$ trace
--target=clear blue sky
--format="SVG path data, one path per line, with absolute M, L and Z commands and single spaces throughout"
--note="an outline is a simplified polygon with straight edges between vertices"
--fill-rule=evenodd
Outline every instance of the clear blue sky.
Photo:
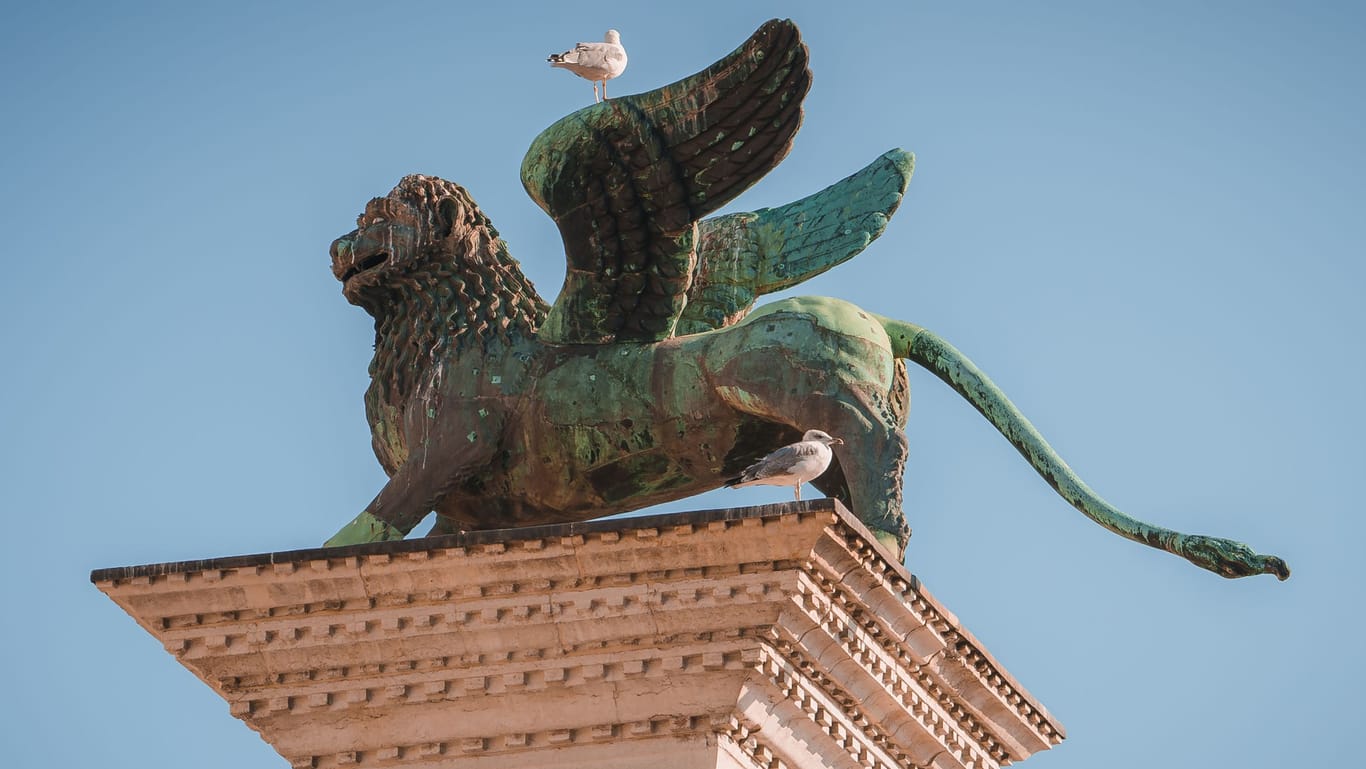
M 1362 687 L 1362 383 L 1366 16 L 1361 3 L 1159 2 L 1144 3 L 702 2 L 663 4 L 369 3 L 18 3 L 0 26 L 0 209 L 6 241 L 1 431 L 8 529 L 3 689 L 13 711 L 0 721 L 6 767 L 86 766 L 228 768 L 286 766 L 226 706 L 86 581 L 91 568 L 315 546 L 353 516 L 382 485 L 361 406 L 372 334 L 369 318 L 341 298 L 326 252 L 369 200 L 412 171 L 441 175 L 469 188 L 547 297 L 559 287 L 564 263 L 554 225 L 521 191 L 517 169 L 530 139 L 555 119 L 592 101 L 590 84 L 545 65 L 545 54 L 619 28 L 632 61 L 612 93 L 645 91 L 707 66 L 773 15 L 794 18 L 810 46 L 814 84 L 790 159 L 731 208 L 778 205 L 824 187 L 896 145 L 917 153 L 916 178 L 885 236 L 859 258 L 801 287 L 934 328 L 987 369 L 1092 486 L 1129 513 L 1182 530 L 1230 536 L 1288 558 L 1295 576 L 1228 581 L 1103 532 L 1057 498 L 975 412 L 934 378 L 914 370 L 906 508 L 915 531 L 907 564 L 1069 729 L 1068 742 L 1026 764 L 1039 769 L 1329 766 L 1357 753 Z M 782 489 L 713 492 L 671 510 L 782 500 Z

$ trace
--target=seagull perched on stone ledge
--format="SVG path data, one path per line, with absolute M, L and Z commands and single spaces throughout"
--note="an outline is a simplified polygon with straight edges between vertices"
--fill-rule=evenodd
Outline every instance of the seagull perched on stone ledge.
M 603 42 L 579 43 L 572 49 L 563 53 L 550 55 L 547 60 L 554 67 L 564 68 L 577 75 L 593 82 L 595 103 L 606 99 L 606 81 L 622 74 L 627 66 L 627 55 L 620 41 L 618 30 L 610 29 L 606 33 Z M 599 98 L 598 83 L 602 83 L 602 92 Z
M 725 481 L 727 487 L 736 488 L 755 485 L 766 485 L 793 486 L 796 500 L 800 501 L 800 486 L 818 477 L 828 468 L 833 456 L 830 446 L 843 444 L 842 440 L 819 430 L 808 430 L 803 436 L 802 441 L 778 449 L 747 468 L 736 478 Z

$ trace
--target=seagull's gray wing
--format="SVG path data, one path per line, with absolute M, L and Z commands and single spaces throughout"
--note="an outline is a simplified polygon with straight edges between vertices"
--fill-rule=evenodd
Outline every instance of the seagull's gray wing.
M 789 474 L 792 469 L 805 459 L 819 453 L 818 445 L 807 443 L 797 443 L 780 448 L 747 468 L 742 477 L 748 480 L 771 477 Z
M 608 62 L 616 51 L 618 47 L 604 43 L 589 43 L 579 42 L 572 51 L 566 52 L 563 56 L 565 60 L 585 67 L 606 68 Z

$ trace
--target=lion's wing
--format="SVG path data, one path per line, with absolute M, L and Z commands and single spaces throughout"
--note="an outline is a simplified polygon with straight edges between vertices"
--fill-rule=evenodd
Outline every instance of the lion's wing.
M 660 340 L 673 334 L 695 272 L 694 224 L 751 186 L 786 156 L 800 122 L 801 102 L 810 85 L 806 50 L 794 23 L 774 20 L 765 24 L 736 51 L 704 70 L 668 86 L 642 94 L 616 98 L 575 112 L 546 129 L 533 143 L 522 165 L 522 180 L 529 194 L 559 225 L 568 263 L 565 285 L 538 336 L 551 343 L 600 343 Z
M 698 268 L 677 328 L 677 334 L 699 333 L 739 323 L 753 306 L 758 296 L 792 287 L 855 256 L 881 234 L 900 203 L 912 173 L 914 161 L 912 154 L 895 148 L 883 154 L 865 168 L 815 194 L 780 207 L 711 218 L 700 222 L 698 236 Z

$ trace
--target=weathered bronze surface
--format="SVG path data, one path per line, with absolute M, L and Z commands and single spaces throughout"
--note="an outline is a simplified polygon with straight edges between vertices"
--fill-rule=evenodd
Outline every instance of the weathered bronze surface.
M 875 315 L 836 298 L 806 297 L 775 302 L 751 312 L 757 296 L 794 285 L 855 255 L 882 232 L 910 179 L 913 157 L 896 149 L 823 192 L 780 208 L 705 219 L 772 169 L 789 151 L 810 81 L 805 47 L 791 21 L 771 21 L 728 57 L 697 74 L 655 91 L 596 104 L 559 120 L 535 140 L 522 165 L 523 185 L 560 228 L 568 262 L 565 284 L 552 308 L 537 295 L 491 224 L 462 187 L 437 178 L 409 175 L 386 197 L 372 200 L 353 231 L 332 244 L 333 268 L 346 297 L 376 318 L 376 349 L 366 401 L 375 452 L 391 479 L 364 512 L 326 543 L 330 546 L 402 538 L 433 509 L 439 514 L 437 533 L 573 521 L 640 508 L 717 488 L 759 457 L 816 427 L 844 440 L 832 465 L 813 485 L 848 505 L 884 542 L 904 548 L 909 532 L 901 508 L 909 394 L 904 359 L 932 370 L 983 413 L 1065 499 L 1112 532 L 1175 553 L 1227 577 L 1264 573 L 1289 576 L 1284 562 L 1228 540 L 1185 535 L 1136 521 L 1112 508 L 1081 482 L 999 390 L 952 346 L 918 326 Z

